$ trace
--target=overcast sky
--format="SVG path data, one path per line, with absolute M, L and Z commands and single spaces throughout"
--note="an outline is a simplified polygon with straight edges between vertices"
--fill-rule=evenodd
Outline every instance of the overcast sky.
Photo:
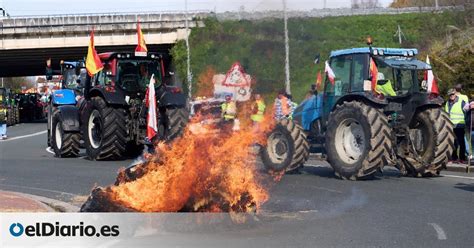
M 185 9 L 185 0 L 0 0 L 0 6 L 4 7 L 10 15 L 14 16 L 23 15 L 37 15 L 60 14 L 85 13 L 135 12 L 148 11 L 173 11 Z M 244 6 L 246 11 L 273 9 L 282 9 L 282 0 L 188 0 L 188 10 L 210 10 L 220 12 L 230 10 L 238 10 L 240 6 Z M 288 9 L 301 10 L 305 10 L 323 8 L 324 4 L 324 0 L 287 0 Z M 328 8 L 349 7 L 352 0 L 326 0 Z M 383 6 L 387 6 L 394 0 L 378 0 Z

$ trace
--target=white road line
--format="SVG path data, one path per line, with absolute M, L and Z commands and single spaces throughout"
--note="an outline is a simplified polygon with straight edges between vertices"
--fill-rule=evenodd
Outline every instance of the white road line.
M 427 223 L 430 225 L 434 228 L 437 234 L 438 241 L 439 240 L 446 240 L 447 238 L 446 234 L 442 228 L 438 224 L 434 223 Z
M 441 175 L 444 177 L 459 178 L 465 179 L 474 180 L 474 177 L 456 176 L 458 175 Z
M 21 136 L 13 137 L 9 138 L 5 140 L 0 140 L 0 142 L 6 142 L 15 140 L 19 139 L 26 138 L 39 135 L 46 133 L 47 133 L 47 130 L 45 130 L 43 131 L 31 134 Z
M 0 188 L 1 186 L 12 187 L 28 189 L 31 189 L 41 191 L 47 192 L 56 193 L 64 195 L 69 195 L 74 197 L 79 195 L 55 190 L 52 190 L 40 188 L 32 187 L 16 185 L 6 184 L 0 184 Z
M 47 147 L 46 150 L 47 152 L 52 154 L 55 155 L 55 154 L 52 148 L 51 147 Z

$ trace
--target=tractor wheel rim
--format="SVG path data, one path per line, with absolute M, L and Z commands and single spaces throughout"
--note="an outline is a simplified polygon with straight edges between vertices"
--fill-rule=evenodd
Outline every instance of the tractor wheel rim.
M 270 158 L 273 163 L 279 163 L 283 161 L 288 157 L 289 151 L 289 142 L 285 136 L 283 134 L 279 133 L 274 133 L 269 136 L 267 148 L 270 155 Z
M 102 125 L 100 119 L 100 115 L 98 111 L 94 110 L 91 114 L 91 115 L 88 122 L 88 134 L 90 143 L 93 148 L 96 149 L 100 147 L 102 139 Z
M 57 148 L 60 149 L 62 148 L 62 136 L 60 128 L 60 123 L 57 123 L 55 127 L 55 131 L 54 129 L 55 135 L 55 140 Z
M 336 143 L 336 150 L 338 154 L 342 161 L 348 164 L 353 164 L 357 162 L 361 157 L 366 147 L 367 143 L 364 132 L 363 128 L 357 120 L 351 119 L 346 119 L 340 123 L 336 130 L 335 145 Z

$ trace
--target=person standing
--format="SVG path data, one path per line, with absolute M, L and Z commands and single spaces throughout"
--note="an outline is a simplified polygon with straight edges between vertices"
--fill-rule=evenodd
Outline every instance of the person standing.
M 260 94 L 255 94 L 254 97 L 255 101 L 253 106 L 252 107 L 252 113 L 251 117 L 250 117 L 254 124 L 255 125 L 257 125 L 262 122 L 264 118 L 264 114 L 266 107 L 266 106 Z
M 286 95 L 285 91 L 279 91 L 274 103 L 274 119 L 278 121 L 285 119 L 291 119 L 292 110 L 294 106 L 293 105 L 291 101 Z
M 468 99 L 467 95 L 462 94 L 463 86 L 462 84 L 456 84 L 454 90 L 455 88 L 456 94 L 457 96 L 467 104 L 468 102 L 469 104 L 469 99 Z M 466 155 L 469 155 L 470 153 L 469 148 L 470 146 L 466 135 L 464 138 L 466 150 L 465 151 Z
M 5 107 L 4 100 L 2 95 L 0 95 L 0 140 L 3 140 L 7 138 L 7 117 L 8 119 L 7 112 L 7 108 Z
M 226 95 L 225 98 L 225 102 L 221 104 L 221 115 L 222 121 L 221 123 L 224 130 L 232 130 L 234 125 L 235 120 L 237 113 L 237 109 L 236 104 L 233 100 L 231 95 Z
M 456 90 L 452 89 L 448 90 L 449 99 L 445 106 L 445 111 L 449 114 L 451 122 L 453 123 L 454 127 L 453 127 L 456 138 L 455 139 L 455 147 L 452 156 L 452 160 L 461 163 L 465 163 L 466 159 L 466 155 L 465 153 L 466 149 L 465 138 L 464 140 L 465 132 L 465 120 L 464 107 L 466 102 L 456 95 Z M 458 147 L 459 149 L 459 157 L 458 154 Z
M 469 157 L 469 159 L 472 159 L 472 155 L 470 151 L 472 151 L 474 140 L 474 111 L 472 111 L 474 108 L 474 101 L 472 101 L 468 104 L 465 104 L 464 109 L 466 117 L 466 127 L 465 131 L 467 135 L 465 136 L 470 139 L 470 143 L 468 139 L 468 141 L 466 146 L 467 154 Z

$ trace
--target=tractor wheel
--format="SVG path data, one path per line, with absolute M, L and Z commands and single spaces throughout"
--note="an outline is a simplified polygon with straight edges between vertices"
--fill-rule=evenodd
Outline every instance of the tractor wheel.
M 84 129 L 83 133 L 86 150 L 88 157 L 93 160 L 108 160 L 121 159 L 125 153 L 127 140 L 126 119 L 126 113 L 124 109 L 107 106 L 106 102 L 100 97 L 93 97 L 91 100 L 91 106 L 87 111 L 86 118 L 83 125 Z
M 52 119 L 52 137 L 50 141 L 52 147 L 56 156 L 61 158 L 68 157 L 77 157 L 79 154 L 80 132 L 66 132 L 63 130 L 61 121 L 59 117 L 59 112 L 54 112 Z
M 373 176 L 376 171 L 389 164 L 389 159 L 391 156 L 392 143 L 390 137 L 390 128 L 388 124 L 387 118 L 382 112 L 377 109 L 360 102 L 355 101 L 351 102 L 344 102 L 342 105 L 338 105 L 334 111 L 330 114 L 325 138 L 326 142 L 325 146 L 327 153 L 327 159 L 335 171 L 335 175 L 344 179 L 354 180 L 366 178 Z
M 290 125 L 293 123 L 295 127 L 291 133 L 292 133 L 293 140 L 295 141 L 295 153 L 293 154 L 293 158 L 291 164 L 286 170 L 288 172 L 296 171 L 300 168 L 305 164 L 309 157 L 310 151 L 310 145 L 307 139 L 307 136 L 302 127 L 292 121 L 291 121 L 287 123 Z
M 421 161 L 415 157 L 416 155 L 411 152 L 402 157 L 399 157 L 399 161 L 404 164 L 408 175 L 416 177 L 433 176 L 439 175 L 441 170 L 446 167 L 446 165 L 454 150 L 454 141 L 455 137 L 452 125 L 449 119 L 448 114 L 439 108 L 432 108 L 420 112 L 415 116 L 411 125 L 410 126 L 410 135 L 417 154 L 421 157 Z M 411 149 L 404 149 L 409 151 Z
M 184 108 L 167 108 L 165 114 L 165 120 L 164 133 L 162 137 L 163 139 L 167 141 L 171 141 L 180 136 L 181 136 L 187 124 L 189 119 L 189 115 L 188 111 Z
M 307 160 L 309 156 L 309 145 L 305 135 L 301 127 L 291 120 L 281 120 L 275 127 L 269 135 L 266 146 L 261 149 L 261 158 L 266 170 L 274 172 L 287 171 L 292 171 L 297 169 L 302 166 Z

